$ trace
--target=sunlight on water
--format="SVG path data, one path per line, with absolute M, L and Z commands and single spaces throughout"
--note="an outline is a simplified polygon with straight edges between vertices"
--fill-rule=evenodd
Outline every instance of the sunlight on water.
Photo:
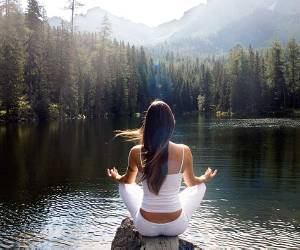
M 109 249 L 116 230 L 123 218 L 129 215 L 123 203 L 119 198 L 117 185 L 110 182 L 104 176 L 105 167 L 114 165 L 124 169 L 130 145 L 112 139 L 112 130 L 121 127 L 135 127 L 138 121 L 123 124 L 106 121 L 95 124 L 91 122 L 54 125 L 43 127 L 9 127 L 0 134 L 0 215 L 0 248 L 24 247 L 37 248 L 68 248 Z M 222 247 L 247 248 L 300 248 L 300 157 L 299 153 L 300 143 L 300 133 L 299 120 L 284 119 L 244 120 L 207 120 L 202 117 L 186 117 L 177 119 L 177 128 L 174 141 L 190 145 L 194 156 L 195 173 L 200 174 L 209 166 L 218 168 L 219 174 L 215 181 L 207 185 L 207 192 L 201 206 L 194 215 L 187 230 L 181 237 L 196 243 L 204 248 L 215 249 Z
M 1 206 L 1 216 L 9 232 L 0 232 L 0 246 L 4 248 L 13 247 L 36 247 L 40 248 L 59 247 L 87 247 L 96 248 L 103 244 L 109 246 L 115 232 L 121 221 L 128 213 L 116 192 L 108 193 L 101 189 L 101 185 L 86 186 L 83 190 L 70 190 L 66 193 L 60 191 L 46 198 L 42 198 L 33 206 L 25 206 L 18 211 Z M 300 246 L 300 228 L 295 219 L 285 217 L 284 213 L 277 209 L 276 202 L 268 201 L 269 209 L 273 212 L 272 218 L 264 217 L 265 212 L 261 205 L 266 206 L 266 202 L 262 203 L 236 204 L 228 200 L 205 200 L 194 216 L 187 231 L 182 236 L 183 238 L 197 243 L 201 246 L 212 248 L 231 246 L 232 247 L 291 247 Z M 251 213 L 244 218 L 237 206 L 245 206 L 254 211 L 257 215 L 252 217 Z M 216 190 L 209 190 L 210 193 Z
M 239 128 L 295 128 L 300 127 L 300 120 L 286 119 L 273 119 L 269 118 L 261 119 L 263 118 L 259 119 L 232 119 L 228 120 L 224 119 L 225 120 L 219 120 L 209 125 L 213 128 L 216 127 Z

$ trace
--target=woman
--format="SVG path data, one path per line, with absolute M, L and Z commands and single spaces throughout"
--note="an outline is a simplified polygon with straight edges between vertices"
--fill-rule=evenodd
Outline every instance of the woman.
M 188 146 L 181 144 L 176 144 L 170 141 L 175 125 L 175 121 L 174 116 L 169 106 L 163 101 L 156 100 L 152 102 L 148 109 L 141 128 L 136 130 L 118 131 L 117 136 L 123 136 L 133 140 L 138 140 L 140 145 L 135 146 L 130 150 L 128 158 L 128 167 L 126 173 L 120 176 L 116 168 L 106 170 L 108 177 L 115 181 L 119 182 L 119 189 L 120 195 L 127 207 L 132 217 L 137 230 L 144 236 L 156 236 L 160 235 L 175 236 L 183 233 L 186 229 L 193 213 L 200 204 L 203 198 L 206 188 L 204 183 L 209 181 L 216 175 L 217 171 L 212 171 L 209 167 L 206 171 L 205 174 L 199 177 L 194 176 L 192 162 L 192 153 Z M 136 184 L 136 178 L 139 173 L 141 177 L 142 188 Z M 180 192 L 182 175 L 187 188 Z

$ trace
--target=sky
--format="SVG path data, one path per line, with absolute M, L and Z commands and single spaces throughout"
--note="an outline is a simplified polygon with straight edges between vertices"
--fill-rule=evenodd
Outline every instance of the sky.
M 207 0 L 78 0 L 85 4 L 85 7 L 80 10 L 77 10 L 77 13 L 85 13 L 87 9 L 98 6 L 114 15 L 128 19 L 134 22 L 141 23 L 145 24 L 151 27 L 157 26 L 162 23 L 170 21 L 174 19 L 179 19 L 184 13 L 187 10 L 202 3 L 206 3 Z M 67 6 L 67 0 L 39 0 L 40 5 L 42 5 L 46 7 L 48 17 L 56 16 L 60 16 L 66 19 L 70 19 L 70 11 L 64 10 L 64 6 Z M 22 0 L 24 6 L 26 6 L 26 0 Z

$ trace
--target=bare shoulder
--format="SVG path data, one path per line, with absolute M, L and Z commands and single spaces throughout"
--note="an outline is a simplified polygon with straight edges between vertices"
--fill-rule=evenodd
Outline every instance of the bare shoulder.
M 130 149 L 133 150 L 140 150 L 142 146 L 141 144 L 137 144 L 139 145 L 135 145 Z
M 136 145 L 132 147 L 129 154 L 129 158 L 134 162 L 138 170 L 138 171 L 142 171 L 141 160 L 140 152 L 142 145 Z
M 183 148 L 185 152 L 191 152 L 190 147 L 184 144 L 177 144 L 173 142 L 170 141 L 171 145 L 172 145 L 177 148 L 182 150 L 182 148 Z
M 188 145 L 182 144 L 181 145 L 184 149 L 186 151 L 190 151 L 190 147 Z
M 191 150 L 189 146 L 184 144 L 181 144 L 184 149 L 185 159 L 191 159 L 192 158 L 192 154 Z
M 191 160 L 192 158 L 192 154 L 191 150 L 189 146 L 184 144 L 177 144 L 170 141 L 171 146 L 176 150 L 174 151 L 178 153 L 177 154 L 181 155 L 182 153 L 182 149 L 184 154 L 184 159 L 187 160 Z
M 141 148 L 142 145 L 136 145 L 132 147 L 130 151 L 130 153 L 131 157 L 135 158 L 135 159 L 139 156 Z
M 131 151 L 136 152 L 140 151 L 142 146 L 141 144 L 137 145 L 136 145 L 131 148 Z

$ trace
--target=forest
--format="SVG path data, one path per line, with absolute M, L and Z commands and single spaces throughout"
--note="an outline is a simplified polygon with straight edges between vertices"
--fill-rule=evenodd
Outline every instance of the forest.
M 16 0 L 4 0 L 0 6 L 0 120 L 7 122 L 88 117 L 92 118 L 113 115 L 133 115 L 143 112 L 151 101 L 157 98 L 164 100 L 178 113 L 200 112 L 248 116 L 265 116 L 277 114 L 287 114 L 300 108 L 300 45 L 292 37 L 287 44 L 282 45 L 277 41 L 273 41 L 268 48 L 254 49 L 251 45 L 247 48 L 237 45 L 227 53 L 202 57 L 185 56 L 167 50 L 159 56 L 153 54 L 145 48 L 113 39 L 110 21 L 105 17 L 98 32 L 92 33 L 74 32 L 68 23 L 62 23 L 60 27 L 49 27 L 45 10 L 41 8 L 37 0 L 28 0 L 26 11 L 22 11 Z

